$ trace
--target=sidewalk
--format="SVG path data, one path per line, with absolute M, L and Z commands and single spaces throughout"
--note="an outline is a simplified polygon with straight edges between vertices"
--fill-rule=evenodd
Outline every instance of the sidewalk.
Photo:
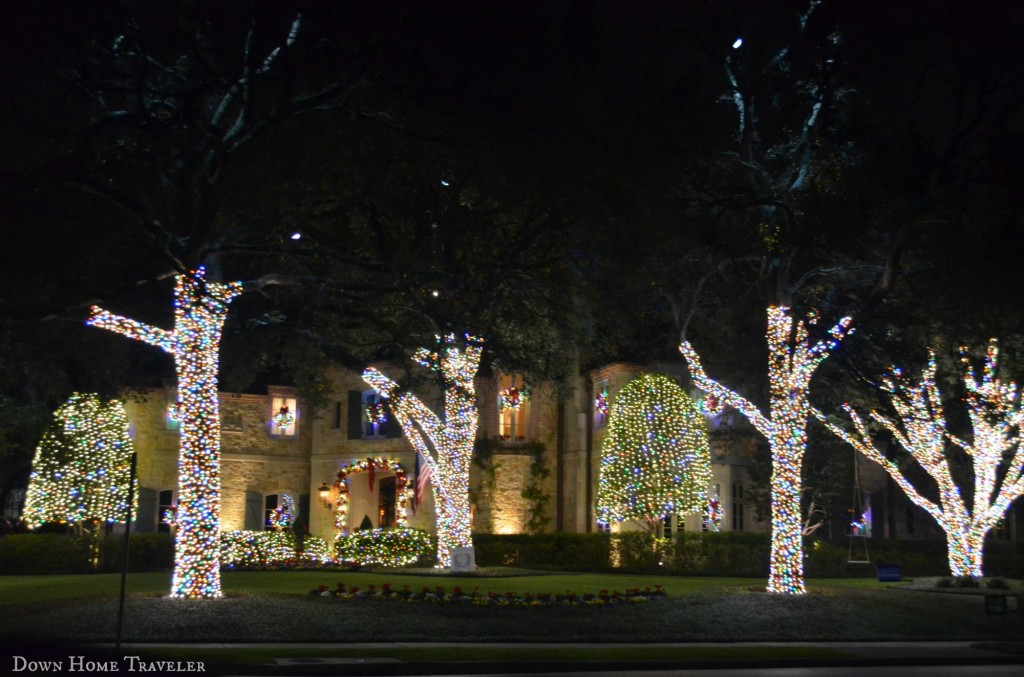
M 342 643 L 213 643 L 179 644 L 137 643 L 123 644 L 119 653 L 122 657 L 141 653 L 147 661 L 164 653 L 175 661 L 203 661 L 205 674 L 230 675 L 424 675 L 508 674 L 634 672 L 693 670 L 807 668 L 824 669 L 846 667 L 866 668 L 865 674 L 877 674 L 872 668 L 899 666 L 1021 666 L 1020 673 L 1024 675 L 1024 640 L 1017 642 L 807 642 L 664 643 L 640 644 L 482 643 L 415 643 L 393 642 L 348 644 Z M 408 657 L 409 652 L 438 652 L 441 656 L 424 660 Z M 101 653 L 112 656 L 113 644 L 90 646 Z M 248 650 L 261 655 L 251 662 L 244 657 Z M 222 652 L 231 660 L 218 661 L 216 655 Z M 650 649 L 651 659 L 636 657 Z M 596 652 L 594 658 L 580 657 L 588 651 Z M 628 658 L 615 657 L 617 651 L 630 654 Z M 282 656 L 268 659 L 277 649 Z M 559 657 L 561 651 L 572 656 Z M 668 658 L 666 652 L 679 654 Z

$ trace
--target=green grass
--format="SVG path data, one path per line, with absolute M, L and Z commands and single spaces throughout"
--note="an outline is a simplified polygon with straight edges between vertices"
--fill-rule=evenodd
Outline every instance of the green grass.
M 707 578 L 610 574 L 560 574 L 524 576 L 511 578 L 435 576 L 316 571 L 250 571 L 246 572 L 224 572 L 223 587 L 226 594 L 305 595 L 322 584 L 334 589 L 338 582 L 366 590 L 369 585 L 380 586 L 387 582 L 397 591 L 405 585 L 418 592 L 425 586 L 432 590 L 439 585 L 450 591 L 457 585 L 468 593 L 477 588 L 482 595 L 490 592 L 543 593 L 574 592 L 578 594 L 661 586 L 672 596 L 688 595 L 712 589 L 729 588 L 737 589 L 761 584 L 760 579 L 736 578 Z M 120 581 L 120 574 L 81 574 L 75 575 L 0 576 L 0 606 L 90 598 L 118 596 Z M 169 592 L 170 572 L 130 573 L 127 578 L 128 594 L 161 594 Z

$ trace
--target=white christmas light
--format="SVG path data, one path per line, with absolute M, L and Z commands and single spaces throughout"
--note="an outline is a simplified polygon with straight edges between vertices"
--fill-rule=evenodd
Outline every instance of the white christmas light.
M 893 420 L 873 410 L 870 417 L 885 428 L 938 485 L 938 502 L 924 497 L 908 480 L 898 466 L 876 447 L 862 417 L 850 405 L 844 405 L 854 425 L 856 435 L 852 435 L 819 412 L 814 413 L 832 432 L 884 468 L 912 501 L 931 515 L 947 535 L 947 555 L 951 574 L 958 576 L 982 576 L 984 536 L 1002 517 L 1012 502 L 1024 493 L 1024 447 L 1020 443 L 1024 414 L 1015 383 L 1003 384 L 998 377 L 998 349 L 996 340 L 992 338 L 987 352 L 983 374 L 979 380 L 964 353 L 965 404 L 972 424 L 973 439 L 970 443 L 948 432 L 940 392 L 935 382 L 936 362 L 933 352 L 919 382 L 908 382 L 897 367 L 883 380 L 882 389 L 888 394 L 899 419 Z M 959 447 L 972 459 L 975 480 L 973 506 L 968 508 L 953 478 L 946 453 L 947 441 Z M 1004 470 L 1001 485 L 997 480 L 1001 465 Z
M 438 542 L 438 566 L 449 567 L 451 563 L 451 549 L 455 547 L 473 547 L 470 527 L 469 472 L 478 422 L 474 382 L 482 352 L 479 340 L 468 336 L 465 349 L 459 349 L 452 334 L 437 353 L 420 348 L 412 359 L 439 372 L 444 385 L 443 420 L 412 394 L 399 391 L 397 384 L 372 367 L 364 370 L 363 379 L 375 388 L 382 398 L 390 398 L 390 407 L 410 442 L 431 469 L 431 482 L 434 489 Z
M 849 332 L 852 317 L 844 317 L 829 330 L 829 337 L 810 345 L 807 327 L 816 323 L 816 316 L 811 312 L 806 321 L 794 321 L 787 306 L 771 306 L 767 309 L 768 321 L 767 331 L 770 409 L 767 417 L 750 401 L 709 378 L 702 367 L 699 356 L 688 342 L 683 342 L 680 347 L 697 387 L 715 398 L 717 406 L 731 406 L 743 414 L 758 431 L 768 439 L 772 456 L 771 499 L 772 540 L 768 591 L 778 593 L 804 593 L 802 527 L 800 499 L 802 484 L 801 469 L 807 442 L 806 429 L 807 420 L 812 411 L 808 398 L 809 383 L 816 369 Z
M 221 283 L 206 282 L 204 268 L 200 267 L 187 275 L 178 275 L 175 293 L 175 326 L 173 331 L 168 331 L 115 315 L 94 306 L 88 324 L 113 331 L 163 349 L 174 357 L 178 380 L 178 408 L 181 418 L 178 501 L 175 521 L 177 529 L 171 596 L 187 598 L 213 598 L 221 596 L 219 555 L 220 477 L 220 425 L 218 391 L 218 354 L 221 331 L 231 300 L 243 292 L 241 282 Z

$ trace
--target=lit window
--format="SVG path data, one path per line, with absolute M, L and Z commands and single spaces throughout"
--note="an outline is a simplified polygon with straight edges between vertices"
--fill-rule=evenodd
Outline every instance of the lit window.
M 744 528 L 744 516 L 743 487 L 741 484 L 736 483 L 732 485 L 732 531 L 742 531 Z
M 271 397 L 271 411 L 269 425 L 271 434 L 277 436 L 288 437 L 296 435 L 299 414 L 295 398 L 285 397 Z
M 386 437 L 385 430 L 388 414 L 377 392 L 373 390 L 362 392 L 362 405 L 363 417 L 362 422 L 364 438 L 377 438 Z
M 173 489 L 167 489 L 158 492 L 157 518 L 158 522 L 157 529 L 158 533 L 170 533 L 172 529 L 176 508 Z
M 280 494 L 269 494 L 264 497 L 263 528 L 267 530 L 290 528 L 294 522 L 295 516 L 295 501 L 289 494 L 282 493 Z
M 181 417 L 176 393 L 169 393 L 164 412 L 165 430 L 177 432 L 180 430 L 180 421 Z
M 499 384 L 498 400 L 499 416 L 499 435 L 502 440 L 513 441 L 522 441 L 526 439 L 527 433 L 526 423 L 529 404 L 529 393 L 521 377 L 510 375 L 502 375 Z
M 603 428 L 607 424 L 610 406 L 609 381 L 607 379 L 595 382 L 594 389 L 593 416 L 593 423 L 594 429 L 598 429 Z

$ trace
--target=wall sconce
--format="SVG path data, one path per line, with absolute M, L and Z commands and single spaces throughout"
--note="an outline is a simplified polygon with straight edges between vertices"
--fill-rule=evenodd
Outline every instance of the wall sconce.
M 330 501 L 330 495 L 331 489 L 324 481 L 318 489 L 318 493 L 321 500 L 325 508 L 329 510 L 333 507 Z

